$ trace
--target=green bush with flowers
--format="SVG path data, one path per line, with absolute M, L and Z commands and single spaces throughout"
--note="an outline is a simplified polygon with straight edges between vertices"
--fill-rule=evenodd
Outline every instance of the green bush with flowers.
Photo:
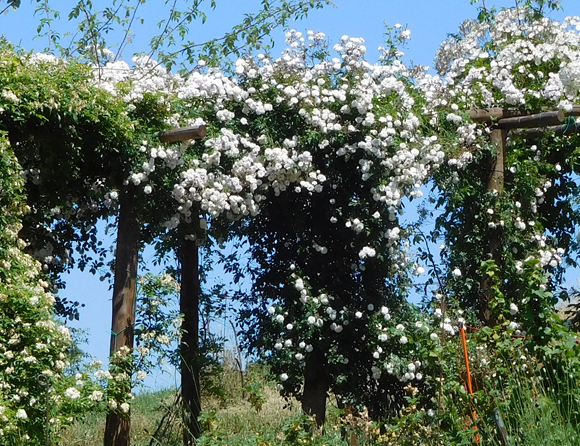
M 474 424 L 481 436 L 496 409 L 510 422 L 518 422 L 509 413 L 514 387 L 500 392 L 500 381 L 509 377 L 515 363 L 531 382 L 546 373 L 559 389 L 570 379 L 575 380 L 576 341 L 552 314 L 565 263 L 573 263 L 579 247 L 574 235 L 580 216 L 574 202 L 579 192 L 573 177 L 579 170 L 577 136 L 548 134 L 536 140 L 514 133 L 507 144 L 502 191 L 487 186 L 497 149 L 489 143 L 491 126 L 471 121 L 471 108 L 510 107 L 528 114 L 560 109 L 573 116 L 580 89 L 577 81 L 580 71 L 578 18 L 555 22 L 542 17 L 542 1 L 494 14 L 483 7 L 480 21 L 468 21 L 457 35 L 444 43 L 438 55 L 439 78 L 404 66 L 394 48 L 385 48 L 381 66 L 367 63 L 362 39 L 344 37 L 335 48 L 341 58 L 332 58 L 323 33 L 287 32 L 289 47 L 280 60 L 247 57 L 236 62 L 236 79 L 202 68 L 186 79 L 171 74 L 146 57 L 136 58 L 134 69 L 120 63 L 98 68 L 98 88 L 81 75 L 84 92 L 101 91 L 95 115 L 111 106 L 111 135 L 100 122 L 84 115 L 102 142 L 116 141 L 123 168 L 104 183 L 87 170 L 72 179 L 85 195 L 59 209 L 82 226 L 98 216 L 116 213 L 119 193 L 130 189 L 144 203 L 142 217 L 158 205 L 159 211 L 144 225 L 150 239 L 159 233 L 190 242 L 209 227 L 210 235 L 229 235 L 231 228 L 219 220 L 243 220 L 237 229 L 251 240 L 256 292 L 243 301 L 247 345 L 261 352 L 287 394 L 305 397 L 314 386 L 325 403 L 327 390 L 333 390 L 343 402 L 366 408 L 372 417 L 393 419 L 381 441 L 392 441 L 389 433 L 408 430 L 415 422 L 426 441 L 443 439 L 452 444 L 468 444 L 474 440 Z M 67 423 L 73 409 L 81 413 L 94 402 L 118 413 L 129 414 L 134 358 L 131 349 L 120 349 L 107 372 L 93 372 L 108 385 L 106 393 L 93 385 L 85 374 L 65 377 L 67 338 L 52 318 L 51 299 L 39 278 L 40 267 L 22 253 L 14 205 L 19 203 L 16 164 L 5 173 L 13 186 L 2 188 L 6 201 L 2 275 L 6 307 L 2 329 L 2 405 L 7 424 L 2 435 L 42 437 L 42 404 L 37 376 L 46 376 L 50 383 L 54 430 Z M 440 270 L 429 250 L 412 260 L 413 227 L 399 223 L 404 198 L 420 198 L 419 186 L 433 177 L 434 201 L 441 210 L 431 242 L 443 242 Z M 11 115 L 12 137 L 23 120 L 58 115 L 51 97 L 28 98 L 35 92 L 15 82 L 1 92 L 2 111 Z M 209 132 L 205 141 L 179 147 L 154 146 L 155 133 L 168 127 L 206 122 Z M 143 350 L 153 348 L 144 341 L 171 342 L 161 331 L 168 327 L 145 280 L 145 320 L 152 328 L 139 327 Z M 476 393 L 467 394 L 458 332 L 463 325 L 470 325 L 469 348 Z M 406 303 L 412 273 L 422 275 L 430 270 L 423 309 Z M 30 188 L 49 179 L 22 150 Z M 561 409 L 569 420 L 577 416 L 575 407 Z M 407 33 L 398 27 L 393 40 L 405 40 Z M 8 69 L 21 70 L 13 53 Z M 21 144 L 32 149 L 41 148 L 26 138 Z M 43 221 L 49 228 L 54 216 L 45 213 Z M 76 156 L 78 147 L 71 141 L 67 146 Z M 144 72 L 152 83 L 139 83 Z M 93 153 L 105 158 L 100 144 Z M 14 162 L 7 150 L 6 167 Z
M 69 362 L 69 350 L 72 346 L 72 340 L 68 329 L 56 319 L 54 311 L 54 297 L 48 292 L 49 284 L 44 279 L 40 263 L 24 252 L 25 244 L 18 236 L 21 225 L 20 220 L 22 213 L 27 211 L 22 188 L 23 184 L 19 166 L 6 138 L 2 135 L 0 139 L 0 241 L 0 401 L 0 443 L 5 444 L 18 444 L 23 439 L 29 444 L 40 444 L 45 435 L 45 422 L 48 402 L 49 429 L 55 434 L 91 405 L 87 397 L 82 375 L 68 376 L 66 372 Z

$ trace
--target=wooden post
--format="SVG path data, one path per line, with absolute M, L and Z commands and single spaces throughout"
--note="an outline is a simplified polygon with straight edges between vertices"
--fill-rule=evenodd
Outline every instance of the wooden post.
M 491 160 L 490 167 L 490 173 L 487 186 L 488 191 L 495 191 L 499 194 L 503 193 L 504 189 L 504 169 L 505 147 L 507 134 L 506 130 L 494 128 L 491 134 L 491 142 L 496 148 L 496 156 Z M 479 305 L 479 318 L 484 324 L 488 326 L 493 324 L 490 309 L 491 294 L 490 296 L 491 280 L 487 275 L 481 279 L 480 286 L 478 307 Z M 488 255 L 498 263 L 501 261 L 499 253 L 500 237 L 495 230 L 489 240 L 488 251 Z
M 184 446 L 193 446 L 201 433 L 201 429 L 198 419 L 201 412 L 201 394 L 199 374 L 200 370 L 199 339 L 199 300 L 201 289 L 199 275 L 199 249 L 196 242 L 182 238 L 181 243 L 177 250 L 181 271 L 180 310 L 183 316 L 182 337 L 180 345 L 181 365 L 181 393 L 183 404 L 183 438 Z M 193 139 L 200 139 L 206 136 L 206 125 L 198 125 L 166 131 L 158 135 L 161 142 L 181 142 Z M 199 215 L 192 217 L 192 221 L 199 229 Z
M 140 226 L 130 192 L 126 190 L 120 195 L 120 202 L 113 295 L 112 305 L 113 309 L 111 336 L 110 355 L 112 356 L 122 347 L 133 348 L 136 292 L 136 282 L 140 237 Z M 104 440 L 104 446 L 129 446 L 131 422 L 129 414 L 107 413 Z M 123 389 L 128 392 L 132 389 Z
M 507 135 L 507 131 L 497 128 L 493 128 L 491 135 L 491 143 L 496 147 L 496 157 L 492 158 L 489 180 L 487 190 L 495 190 L 499 193 L 504 192 L 504 169 L 505 147 Z
M 110 355 L 112 356 L 123 346 L 133 349 L 136 300 L 136 283 L 140 238 L 140 225 L 137 211 L 134 204 L 134 197 L 127 189 L 120 195 L 120 200 L 113 298 L 113 309 L 111 335 Z M 104 440 L 104 446 L 129 446 L 131 422 L 129 414 L 107 413 Z M 175 129 L 159 134 L 160 142 L 174 142 L 203 137 L 207 133 L 204 125 Z M 193 313 L 197 319 L 197 305 Z M 194 275 L 198 276 L 198 271 L 196 267 Z M 197 328 L 194 332 L 197 340 Z M 195 386 L 198 392 L 199 382 Z M 127 393 L 132 389 L 126 389 Z
M 199 377 L 200 368 L 199 347 L 199 296 L 201 291 L 199 276 L 199 258 L 197 242 L 189 240 L 183 240 L 178 250 L 178 255 L 181 271 L 180 311 L 184 316 L 180 349 L 181 359 L 181 390 L 183 405 L 183 421 L 184 425 L 183 434 L 184 446 L 194 446 L 196 438 L 200 437 L 201 431 L 198 420 L 201 410 L 200 382 Z
M 505 187 L 504 180 L 504 165 L 507 131 L 512 129 L 530 138 L 538 137 L 551 130 L 558 134 L 577 133 L 576 125 L 561 125 L 565 120 L 565 114 L 562 110 L 530 114 L 522 110 L 510 108 L 491 108 L 487 109 L 470 110 L 469 114 L 473 121 L 483 123 L 490 123 L 494 122 L 491 133 L 491 143 L 496 147 L 496 156 L 492 158 L 490 165 L 490 172 L 487 185 L 488 192 L 494 190 L 499 194 L 503 193 Z M 478 302 L 480 320 L 486 325 L 493 324 L 490 309 L 490 296 L 491 280 L 486 276 L 481 279 Z M 496 229 L 489 238 L 488 255 L 500 266 L 501 258 L 499 250 L 501 239 Z M 580 107 L 576 106 L 568 115 L 574 116 L 580 116 Z
M 187 127 L 179 128 L 164 132 L 159 134 L 158 137 L 160 141 L 165 143 L 174 142 L 180 142 L 193 139 L 200 139 L 206 136 L 207 132 L 205 125 L 199 125 Z

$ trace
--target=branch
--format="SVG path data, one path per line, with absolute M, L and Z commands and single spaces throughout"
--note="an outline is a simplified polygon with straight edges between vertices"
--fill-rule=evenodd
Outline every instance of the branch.
M 152 44 L 151 52 L 150 52 L 149 56 L 152 57 L 157 49 L 160 45 L 162 40 L 163 35 L 164 36 L 168 29 L 170 20 L 174 13 L 176 9 L 176 6 L 177 0 L 174 0 L 169 16 L 169 18 L 165 23 L 165 27 L 161 34 L 153 38 L 152 40 L 155 39 L 156 41 L 155 45 Z
M 279 7 L 272 9 L 264 9 L 253 15 L 246 15 L 246 23 L 235 26 L 232 31 L 219 38 L 213 39 L 206 42 L 197 44 L 192 42 L 188 44 L 179 50 L 168 54 L 166 58 L 172 59 L 185 52 L 189 52 L 195 48 L 203 47 L 207 47 L 232 40 L 238 40 L 238 36 L 246 34 L 259 23 L 263 22 L 265 26 L 269 21 L 284 12 L 284 7 Z M 320 0 L 316 1 L 301 1 L 297 4 L 288 7 L 286 11 L 287 16 L 274 24 L 270 24 L 269 32 L 273 27 L 285 24 L 288 19 L 297 15 L 306 8 L 312 8 L 316 4 L 326 3 L 327 4 L 334 4 L 329 0 Z M 241 48 L 245 48 L 247 45 L 242 45 L 228 52 L 226 48 L 222 46 L 222 55 L 231 54 L 237 54 Z
M 131 18 L 124 34 L 123 39 L 119 47 L 119 49 L 116 55 L 114 61 L 117 61 L 122 52 L 124 46 L 135 18 L 139 7 L 142 3 L 141 1 L 138 1 L 137 6 L 134 8 L 132 17 Z

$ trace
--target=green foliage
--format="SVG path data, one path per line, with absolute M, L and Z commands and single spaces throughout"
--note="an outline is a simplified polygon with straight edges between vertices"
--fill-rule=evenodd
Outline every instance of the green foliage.
M 522 8 L 527 8 L 533 12 L 532 16 L 535 20 L 541 18 L 551 11 L 562 9 L 560 0 L 524 0 L 520 1 L 516 0 L 515 5 Z M 489 7 L 486 6 L 485 0 L 470 0 L 470 4 L 480 4 L 478 7 L 478 11 L 477 19 L 480 23 L 485 22 L 492 23 L 498 10 L 495 6 Z
M 242 389 L 247 395 L 247 400 L 256 411 L 256 412 L 260 412 L 263 406 L 266 401 L 264 396 L 263 387 L 261 383 L 257 382 L 253 382 Z
M 176 308 L 179 294 L 179 285 L 171 275 L 167 273 L 157 275 L 148 272 L 138 278 L 137 303 L 135 329 L 137 361 L 135 365 L 136 369 L 149 373 L 160 363 L 168 360 L 170 364 L 177 367 L 180 362 L 177 349 L 176 340 L 180 338 L 181 326 L 183 316 L 179 314 Z
M 19 166 L 4 134 L 0 134 L 0 351 L 0 444 L 19 444 L 23 439 L 28 444 L 42 444 L 46 429 L 44 421 L 47 410 L 52 420 L 50 428 L 55 435 L 77 415 L 92 404 L 86 397 L 92 386 L 80 390 L 86 378 L 82 375 L 69 376 L 66 371 L 70 359 L 69 354 L 72 342 L 68 329 L 57 322 L 54 313 L 54 297 L 46 291 L 50 286 L 42 278 L 40 264 L 24 252 L 25 242 L 18 237 L 22 212 L 28 209 L 25 204 Z
M 256 49 L 267 50 L 274 45 L 270 35 L 273 28 L 287 26 L 290 21 L 304 19 L 312 9 L 320 9 L 333 3 L 329 0 L 263 0 L 258 12 L 246 13 L 241 21 L 223 36 L 200 42 L 192 39 L 194 26 L 206 23 L 208 11 L 215 9 L 219 2 L 215 0 L 188 0 L 181 2 L 167 2 L 163 5 L 156 5 L 159 21 L 156 25 L 159 30 L 150 40 L 148 54 L 169 69 L 177 65 L 188 74 L 201 58 L 215 66 L 223 65 L 231 55 L 239 56 Z M 123 53 L 137 32 L 143 30 L 145 1 L 139 0 L 120 2 L 78 1 L 62 13 L 77 29 L 77 33 L 64 33 L 60 31 L 58 21 L 62 12 L 51 8 L 49 0 L 37 0 L 36 12 L 38 16 L 38 37 L 47 40 L 46 52 L 68 58 L 74 57 L 103 66 L 108 62 L 122 59 Z M 20 6 L 20 1 L 10 0 L 1 13 Z M 111 36 L 116 39 L 112 43 Z
M 113 189 L 122 181 L 118 171 L 131 168 L 130 158 L 138 152 L 132 142 L 134 135 L 134 122 L 128 117 L 121 101 L 93 84 L 91 68 L 74 61 L 65 63 L 49 56 L 40 56 L 19 52 L 5 42 L 0 42 L 0 50 L 2 91 L 0 97 L 1 122 L 0 129 L 7 132 L 23 170 L 26 186 L 27 203 L 33 211 L 24 215 L 21 236 L 28 242 L 28 251 L 41 260 L 56 286 L 60 285 L 59 274 L 75 265 L 95 272 L 104 266 L 106 250 L 96 236 L 95 224 L 98 219 L 110 214 L 110 209 L 95 202 L 104 178 L 111 182 L 107 188 Z M 60 298 L 56 309 L 62 314 L 76 316 L 76 308 Z M 78 259 L 71 255 L 75 249 L 80 253 Z M 110 152 L 118 155 L 114 161 L 110 156 Z
M 498 403 L 499 410 L 506 425 L 508 437 L 513 444 L 532 445 L 567 445 L 574 446 L 580 444 L 576 419 L 578 414 L 580 399 L 578 392 L 577 382 L 578 376 L 573 375 L 563 382 L 554 382 L 549 375 L 552 370 L 542 369 L 539 374 L 530 378 L 529 375 L 516 371 L 504 381 L 502 389 L 502 399 Z M 570 413 L 571 409 L 575 412 L 574 416 Z

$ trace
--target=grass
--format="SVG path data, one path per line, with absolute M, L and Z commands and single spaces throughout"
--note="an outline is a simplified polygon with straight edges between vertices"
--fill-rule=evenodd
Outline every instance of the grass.
M 136 397 L 132 406 L 132 444 L 136 446 L 149 446 L 152 434 L 168 408 L 172 406 L 175 399 L 176 392 L 174 388 L 143 394 Z M 60 442 L 69 446 L 77 445 L 81 446 L 101 446 L 103 441 L 103 437 L 105 426 L 105 419 L 106 415 L 103 413 L 88 413 L 74 424 L 71 429 L 65 431 Z
M 317 431 L 301 413 L 297 400 L 281 398 L 273 382 L 268 381 L 266 370 L 255 365 L 244 375 L 245 392 L 242 388 L 239 373 L 231 367 L 213 375 L 213 382 L 206 381 L 202 397 L 204 435 L 199 442 L 199 446 L 286 446 L 290 445 L 365 446 L 375 445 L 396 446 L 407 444 L 430 446 L 456 443 L 444 441 L 447 437 L 445 430 L 426 437 L 417 434 L 423 427 L 406 418 L 399 419 L 398 428 L 378 437 L 375 430 L 374 438 L 365 434 L 371 425 L 359 416 L 352 420 L 352 432 L 357 432 L 357 442 L 345 441 L 344 422 L 331 398 L 324 432 Z M 515 370 L 513 375 L 496 384 L 497 396 L 494 406 L 498 409 L 505 424 L 509 446 L 580 446 L 580 425 L 574 422 L 580 418 L 580 392 L 576 380 L 550 379 L 548 374 L 531 377 Z M 182 446 L 180 415 L 176 401 L 177 393 L 175 388 L 137 395 L 132 406 L 132 446 Z M 89 413 L 64 434 L 60 444 L 91 446 L 101 445 L 105 426 L 105 414 Z M 481 444 L 493 446 L 507 446 L 499 440 L 497 427 L 491 418 L 480 423 Z M 470 427 L 469 434 L 467 444 L 476 439 Z
M 220 391 L 202 391 L 202 406 L 204 413 L 202 421 L 206 434 L 200 440 L 200 445 L 218 445 L 238 446 L 261 445 L 261 446 L 291 444 L 286 442 L 289 431 L 298 429 L 303 430 L 303 420 L 299 403 L 294 399 L 282 398 L 273 383 L 267 380 L 265 370 L 256 366 L 246 372 L 245 378 L 247 387 L 251 392 L 242 390 L 239 373 L 232 368 L 228 367 L 215 377 L 213 382 L 205 385 Z M 180 415 L 176 405 L 177 389 L 167 389 L 161 391 L 146 393 L 136 396 L 132 406 L 131 445 L 136 446 L 177 446 L 182 445 Z M 105 425 L 105 413 L 88 413 L 63 434 L 60 443 L 66 445 L 101 446 Z M 316 434 L 316 444 L 347 445 L 340 439 L 340 432 L 330 428 L 324 435 Z M 338 425 L 338 416 L 331 408 L 328 425 Z M 262 404 L 258 411 L 259 404 L 249 402 L 251 394 L 258 395 Z M 152 439 L 157 430 L 156 439 Z
M 580 415 L 580 392 L 576 380 L 563 377 L 557 380 L 544 373 L 534 377 L 527 377 L 520 374 L 516 371 L 503 385 L 503 396 L 502 401 L 498 401 L 498 407 L 502 407 L 502 417 L 505 421 L 508 443 L 511 446 L 580 446 L 580 426 L 572 420 Z M 502 445 L 500 441 L 496 444 Z

